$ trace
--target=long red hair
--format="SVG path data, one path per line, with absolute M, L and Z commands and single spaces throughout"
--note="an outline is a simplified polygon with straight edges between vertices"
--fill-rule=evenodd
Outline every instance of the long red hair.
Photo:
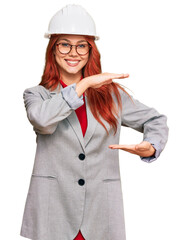
M 89 88 L 85 91 L 88 101 L 90 109 L 92 113 L 95 118 L 105 129 L 108 135 L 108 130 L 100 118 L 104 119 L 114 130 L 114 135 L 117 130 L 117 117 L 119 113 L 119 109 L 122 109 L 122 105 L 121 98 L 118 88 L 122 89 L 126 93 L 130 98 L 130 96 L 120 84 L 113 82 L 112 83 L 103 85 L 99 88 Z M 58 70 L 58 66 L 55 59 L 53 52 L 55 48 L 55 44 L 59 37 L 59 35 L 52 35 L 49 41 L 46 52 L 46 58 L 44 70 L 41 82 L 38 84 L 43 86 L 48 89 L 54 90 L 58 86 L 60 79 L 60 75 Z M 85 36 L 86 39 L 92 47 L 90 50 L 89 57 L 87 64 L 83 67 L 82 72 L 83 78 L 93 75 L 102 73 L 101 66 L 100 58 L 100 54 L 94 41 L 94 37 L 89 36 Z M 114 93 L 117 100 L 118 105 L 116 105 L 111 94 Z

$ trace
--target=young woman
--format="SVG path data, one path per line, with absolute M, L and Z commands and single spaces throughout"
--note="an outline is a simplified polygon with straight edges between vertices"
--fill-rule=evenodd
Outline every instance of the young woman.
M 96 35 L 94 22 L 89 14 L 79 5 L 68 5 L 53 16 L 50 23 L 48 35 L 50 38 L 46 53 L 46 61 L 43 75 L 40 85 L 24 90 L 24 100 L 28 118 L 32 125 L 37 136 L 37 146 L 34 164 L 24 212 L 20 235 L 35 240 L 125 240 L 125 226 L 118 153 L 118 148 L 140 156 L 143 161 L 151 162 L 158 158 L 165 146 L 168 134 L 167 119 L 165 115 L 160 114 L 153 108 L 148 107 L 129 95 L 118 83 L 113 83 L 113 79 L 127 78 L 129 74 L 102 73 L 99 52 L 94 41 L 100 38 Z M 135 145 L 119 145 L 119 139 L 121 126 L 131 127 L 143 134 L 143 142 Z

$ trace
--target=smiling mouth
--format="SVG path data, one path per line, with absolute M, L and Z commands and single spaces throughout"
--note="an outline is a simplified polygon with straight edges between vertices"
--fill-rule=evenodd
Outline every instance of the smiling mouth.
M 76 66 L 79 64 L 80 60 L 74 60 L 70 61 L 72 60 L 66 60 L 65 58 L 65 60 L 69 66 L 75 67 Z

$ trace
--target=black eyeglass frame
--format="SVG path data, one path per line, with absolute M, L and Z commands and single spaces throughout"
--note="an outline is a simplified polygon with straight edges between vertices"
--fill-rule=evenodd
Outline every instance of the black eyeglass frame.
M 83 54 L 79 54 L 77 50 L 77 46 L 82 45 L 80 44 L 74 45 L 67 43 L 65 44 L 68 44 L 70 47 L 70 51 L 66 53 L 64 53 L 60 52 L 59 47 L 58 48 L 58 50 L 61 54 L 66 55 L 70 53 L 72 49 L 73 46 L 75 46 L 76 51 L 78 55 L 84 56 L 85 55 L 89 52 L 92 47 L 90 43 L 88 42 L 87 42 L 89 46 L 89 49 L 87 53 Z M 59 45 L 63 43 L 61 42 L 59 43 L 57 43 L 56 46 L 60 46 Z

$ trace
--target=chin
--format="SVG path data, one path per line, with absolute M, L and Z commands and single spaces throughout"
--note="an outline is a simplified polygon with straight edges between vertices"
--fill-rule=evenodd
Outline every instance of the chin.
M 67 71 L 68 74 L 76 74 L 80 71 Z
M 80 69 L 73 69 L 71 70 L 66 70 L 67 73 L 72 74 L 76 74 L 82 70 Z

